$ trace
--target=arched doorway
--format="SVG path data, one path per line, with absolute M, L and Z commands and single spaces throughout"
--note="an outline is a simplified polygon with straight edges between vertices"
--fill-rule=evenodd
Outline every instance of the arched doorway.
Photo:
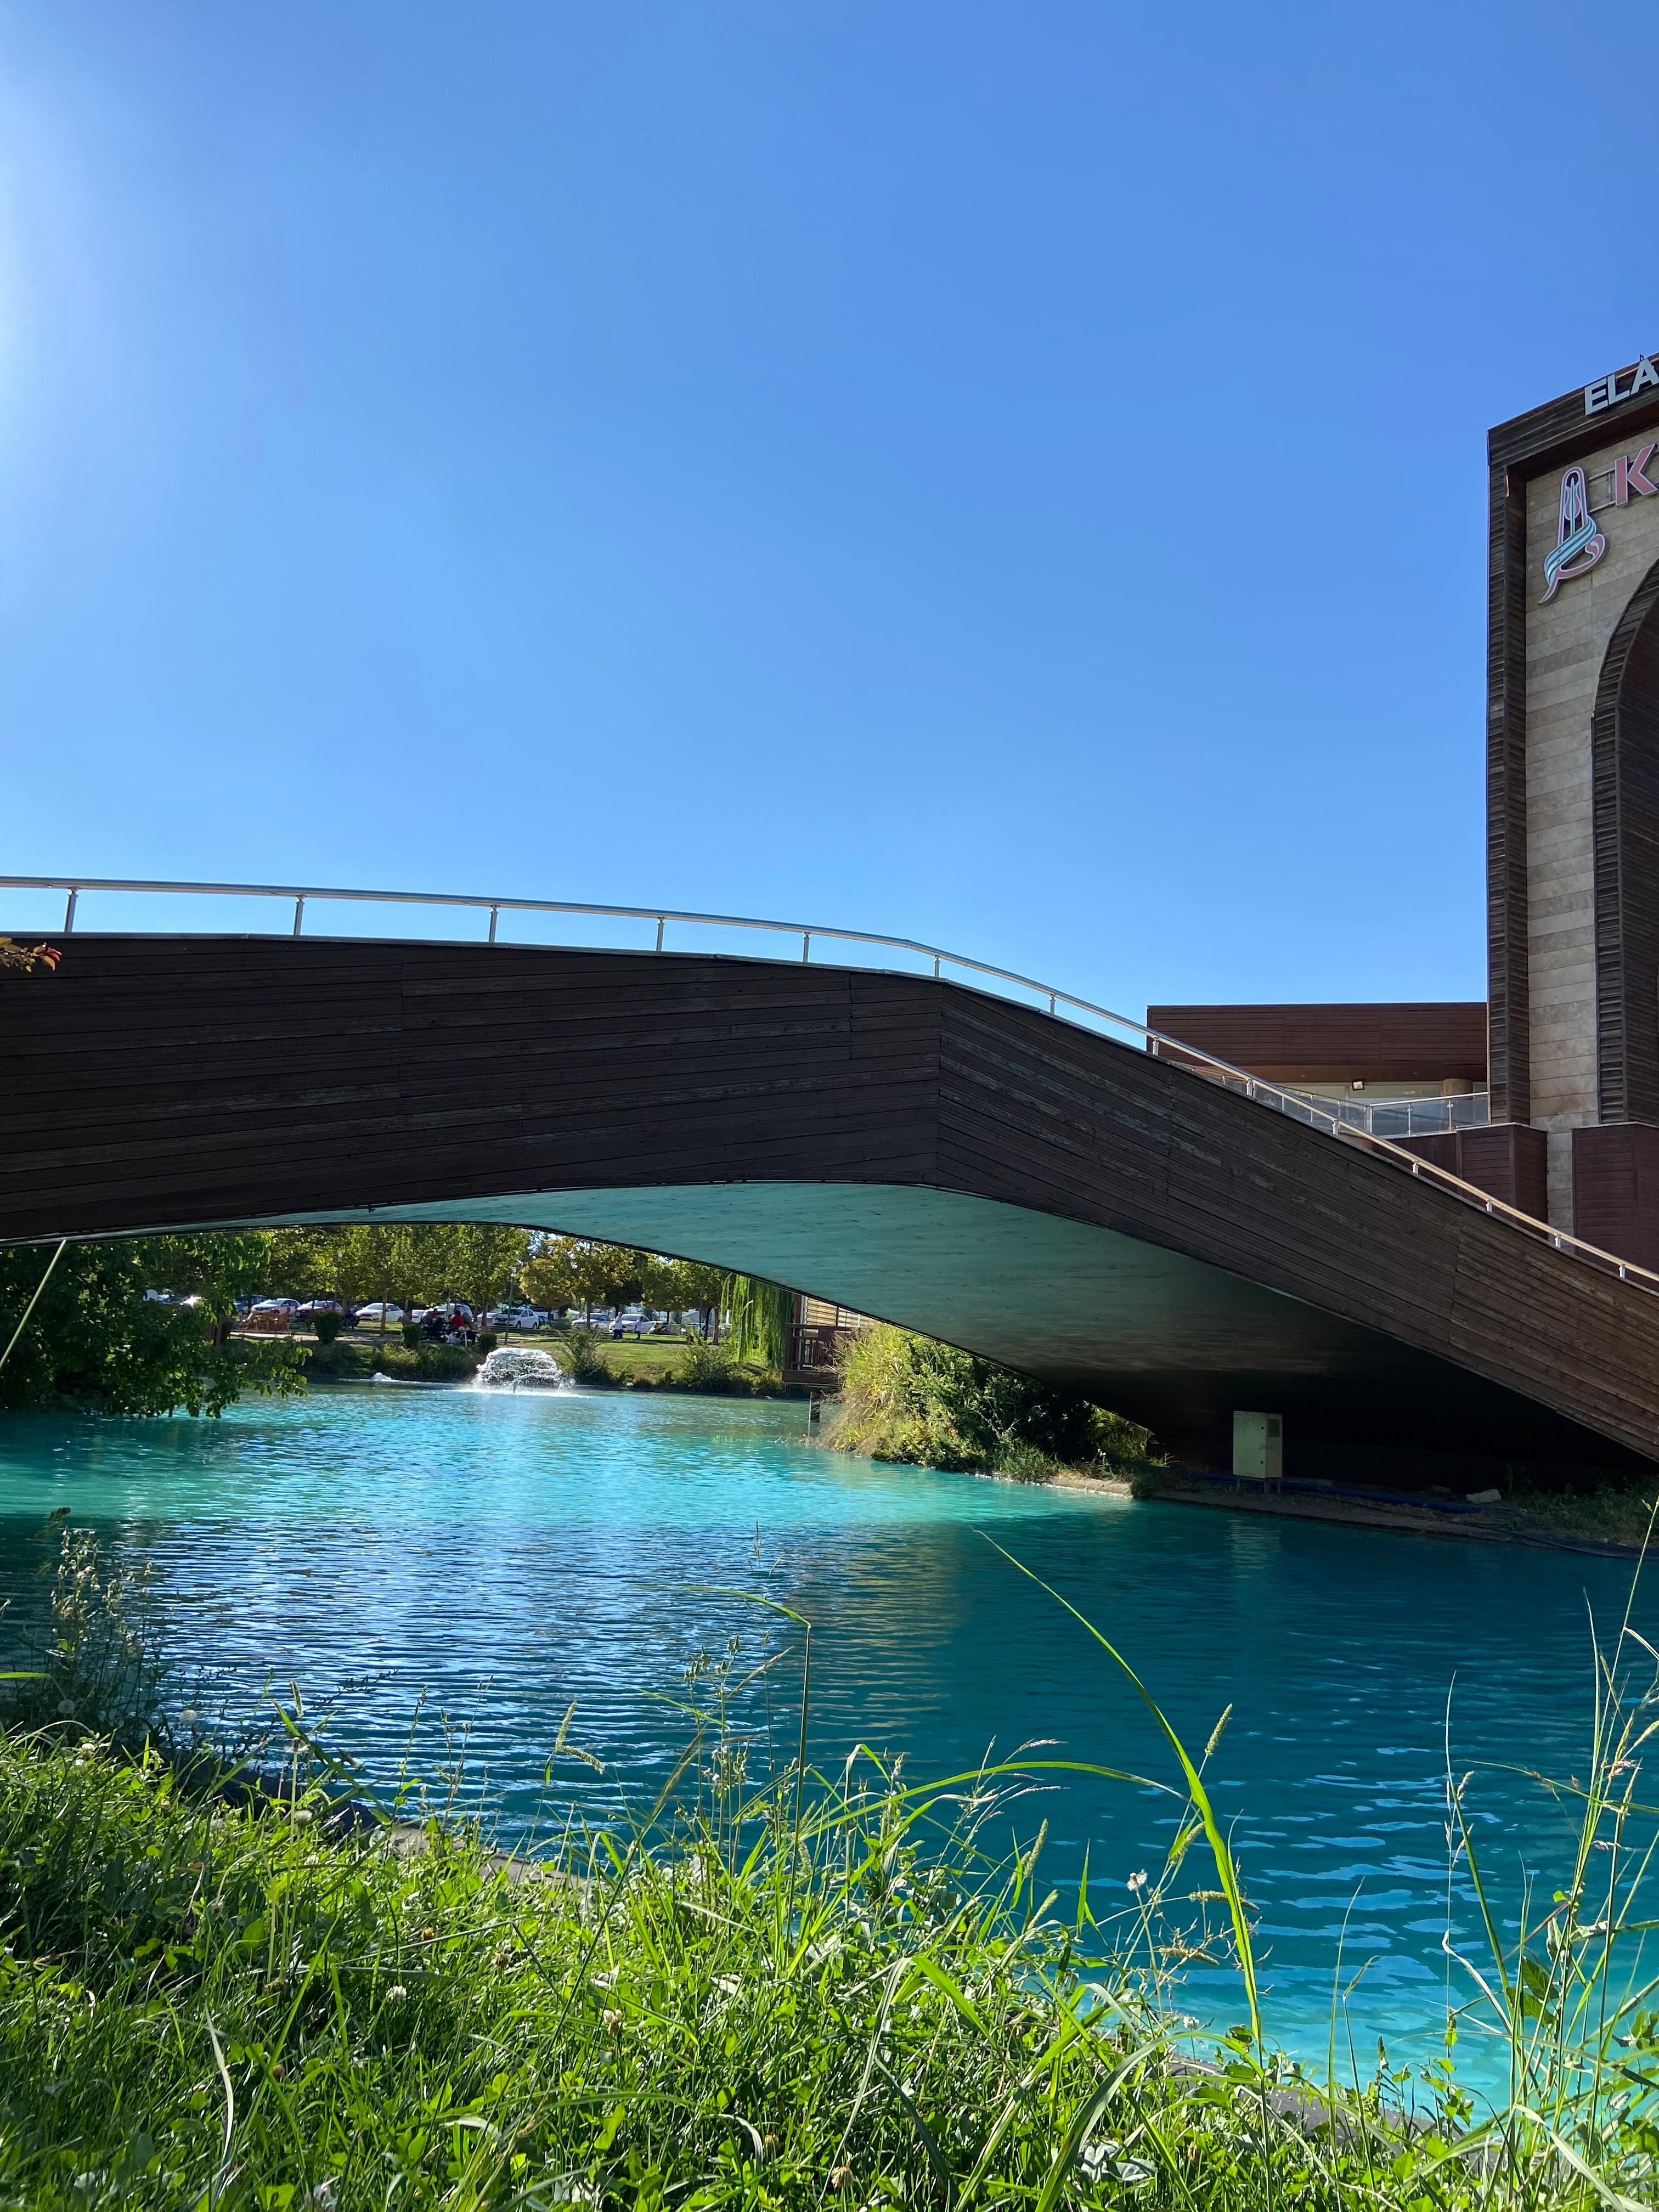
M 1659 563 L 1655 563 L 1630 601 L 1611 636 L 1602 664 L 1592 720 L 1592 757 L 1598 1118 L 1601 1123 L 1659 1123 Z

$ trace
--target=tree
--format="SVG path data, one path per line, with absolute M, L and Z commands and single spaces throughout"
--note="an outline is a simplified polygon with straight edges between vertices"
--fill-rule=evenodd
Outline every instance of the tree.
M 73 1247 L 62 1254 L 0 1376 L 0 1406 L 14 1407 L 74 1401 L 113 1414 L 156 1414 L 179 1409 L 216 1416 L 246 1385 L 279 1395 L 303 1387 L 303 1370 L 291 1346 L 230 1346 L 225 1330 L 236 1299 L 262 1288 L 272 1258 L 269 1232 L 236 1232 L 207 1236 L 173 1236 Z M 0 1249 L 0 1350 L 9 1341 L 42 1280 L 49 1255 L 38 1248 Z M 161 1289 L 201 1300 L 197 1305 L 157 1302 L 144 1294 Z
M 576 1239 L 550 1236 L 543 1239 L 521 1269 L 520 1279 L 526 1296 L 535 1304 L 556 1314 L 580 1302 L 575 1261 Z
M 587 1239 L 550 1236 L 544 1239 L 521 1271 L 525 1290 L 536 1304 L 552 1311 L 580 1305 L 588 1317 L 595 1304 L 621 1305 L 642 1296 L 647 1256 L 629 1248 Z
M 448 1273 L 453 1290 L 480 1314 L 500 1304 L 517 1278 L 529 1250 L 529 1235 L 522 1229 L 491 1224 L 458 1224 L 452 1232 Z
M 646 1287 L 641 1295 L 652 1307 L 671 1312 L 697 1311 L 707 1334 L 709 1316 L 718 1315 L 723 1304 L 725 1285 L 728 1279 L 726 1270 L 696 1262 L 646 1255 Z
M 725 1279 L 723 1303 L 732 1316 L 731 1349 L 738 1359 L 756 1358 L 769 1369 L 781 1370 L 787 1358 L 796 1302 L 795 1293 L 766 1279 L 733 1273 Z

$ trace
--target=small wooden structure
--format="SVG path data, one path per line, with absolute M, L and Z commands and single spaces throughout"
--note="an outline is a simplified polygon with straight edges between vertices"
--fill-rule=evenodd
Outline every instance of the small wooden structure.
M 798 1297 L 782 1372 L 783 1382 L 819 1391 L 835 1389 L 847 1340 L 872 1324 L 867 1316 L 830 1302 L 801 1294 Z

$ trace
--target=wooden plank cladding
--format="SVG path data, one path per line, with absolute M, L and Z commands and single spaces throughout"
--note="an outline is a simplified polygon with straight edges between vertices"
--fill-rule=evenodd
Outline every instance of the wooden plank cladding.
M 1485 1083 L 1487 1061 L 1486 1009 L 1484 1002 L 1148 1006 L 1147 1027 L 1274 1083 L 1450 1079 Z
M 1627 1121 L 1576 1130 L 1572 1139 L 1572 1188 L 1577 1233 L 1647 1267 L 1659 1267 L 1659 1126 L 1638 1121 Z
M 1283 1411 L 1288 1456 L 1351 1445 L 1610 1465 L 1659 1455 L 1659 1304 L 1383 1160 L 1261 1108 L 1172 1063 L 980 992 L 923 977 L 722 957 L 281 939 L 74 935 L 56 975 L 0 979 L 0 1242 L 313 1218 L 496 1218 L 598 1235 L 739 1267 L 1082 1389 L 1195 1454 L 1216 1450 L 1235 1407 Z
M 1397 1139 L 1401 1148 L 1421 1157 L 1535 1219 L 1545 1219 L 1547 1200 L 1547 1140 L 1545 1132 L 1525 1124 L 1510 1123 L 1473 1127 Z M 1623 1248 L 1583 1230 L 1585 1240 L 1615 1252 Z

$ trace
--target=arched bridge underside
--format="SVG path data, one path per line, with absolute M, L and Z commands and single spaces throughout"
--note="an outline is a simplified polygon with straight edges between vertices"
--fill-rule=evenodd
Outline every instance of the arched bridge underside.
M 1234 1408 L 1283 1412 L 1289 1472 L 1424 1479 L 1434 1458 L 1626 1466 L 1659 1456 L 1659 1299 L 1546 1246 L 1391 1164 L 1253 1104 L 1180 1067 L 975 990 L 921 977 L 725 957 L 311 939 L 72 936 L 56 975 L 0 979 L 0 1242 L 107 1236 L 165 1228 L 378 1218 L 503 1221 L 616 1240 L 764 1275 L 1067 1385 L 1148 1425 L 1178 1459 L 1224 1468 Z

